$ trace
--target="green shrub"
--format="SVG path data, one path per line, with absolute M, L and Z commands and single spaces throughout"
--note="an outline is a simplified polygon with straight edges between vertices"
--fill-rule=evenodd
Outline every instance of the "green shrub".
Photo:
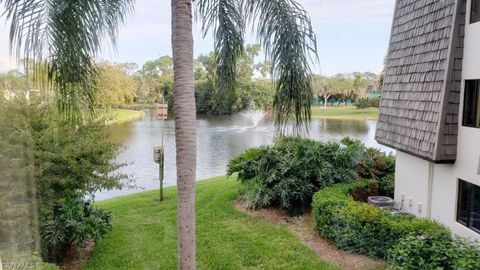
M 367 179 L 373 179 L 377 180 L 395 172 L 395 158 L 392 154 L 387 154 L 375 148 L 366 148 L 357 166 L 357 171 L 360 177 Z
M 366 202 L 368 201 L 368 197 L 382 195 L 379 193 L 378 182 L 379 181 L 371 180 L 360 180 L 362 181 L 357 181 L 348 192 L 352 197 L 355 201 Z
M 339 248 L 377 258 L 385 258 L 388 251 L 392 249 L 399 241 L 410 234 L 419 235 L 427 235 L 436 234 L 450 235 L 450 232 L 444 227 L 434 222 L 422 219 L 417 219 L 410 215 L 404 214 L 393 214 L 388 211 L 369 205 L 365 203 L 356 202 L 348 193 L 354 185 L 350 184 L 327 188 L 316 193 L 313 198 L 312 209 L 312 214 L 315 226 L 320 233 L 330 240 Z
M 395 185 L 395 173 L 391 173 L 377 180 L 378 182 L 379 191 L 379 195 L 386 196 L 393 198 L 394 197 Z
M 454 239 L 449 235 L 440 234 L 426 235 L 415 235 L 411 234 L 404 238 L 389 252 L 388 256 L 390 268 L 398 270 L 421 269 L 429 270 L 442 269 L 469 270 L 480 269 L 480 249 L 473 244 L 460 239 Z
M 365 109 L 370 107 L 370 103 L 368 99 L 369 98 L 362 98 L 358 100 L 357 101 L 355 104 L 357 109 Z
M 245 197 L 247 206 L 251 208 L 257 208 L 273 206 L 285 209 L 291 215 L 301 214 L 311 203 L 312 194 L 320 189 L 337 183 L 352 182 L 356 179 L 356 165 L 361 154 L 361 145 L 355 143 L 347 145 L 331 142 L 325 143 L 307 139 L 284 137 L 276 140 L 272 146 L 249 149 L 239 156 L 230 161 L 228 168 L 228 175 L 238 172 L 239 179 L 245 186 Z
M 378 180 L 369 179 L 371 180 L 360 180 L 356 182 L 348 192 L 352 197 L 355 201 L 366 202 L 368 201 L 368 197 L 373 196 L 387 196 L 393 198 L 394 194 L 394 174 L 390 174 Z
M 79 247 L 83 247 L 87 240 L 96 240 L 102 237 L 111 230 L 111 217 L 109 213 L 99 209 L 93 208 L 89 202 L 86 202 L 79 198 L 74 199 L 68 199 L 62 204 L 58 208 L 54 209 L 53 218 L 44 222 L 41 227 L 42 244 L 46 246 L 56 262 L 60 262 L 64 255 L 73 250 Z

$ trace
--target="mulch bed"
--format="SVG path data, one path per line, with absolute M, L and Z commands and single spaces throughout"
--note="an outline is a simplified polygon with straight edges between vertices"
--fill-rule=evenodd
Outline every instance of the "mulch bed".
M 80 270 L 85 266 L 89 259 L 94 249 L 95 245 L 95 241 L 93 240 L 88 240 L 85 245 L 85 246 L 81 248 L 77 248 L 77 249 L 78 250 L 69 252 L 59 267 L 63 270 Z

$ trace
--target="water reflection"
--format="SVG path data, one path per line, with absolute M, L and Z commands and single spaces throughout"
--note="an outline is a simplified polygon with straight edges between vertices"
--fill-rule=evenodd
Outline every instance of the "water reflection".
M 158 176 L 158 165 L 153 162 L 153 147 L 162 144 L 162 131 L 165 150 L 165 185 L 174 185 L 176 181 L 174 123 L 172 119 L 164 122 L 156 120 L 150 112 L 146 110 L 145 119 L 120 125 L 114 125 L 110 128 L 113 142 L 122 142 L 127 149 L 118 156 L 117 161 L 131 164 L 120 171 L 131 175 L 139 188 L 133 189 L 115 190 L 96 193 L 96 199 L 103 199 L 125 194 L 136 192 L 146 189 L 155 189 L 159 187 Z M 265 119 L 255 127 L 246 119 L 237 114 L 233 116 L 199 117 L 197 124 L 198 134 L 197 139 L 198 145 L 197 178 L 202 179 L 225 174 L 227 162 L 248 148 L 271 143 L 275 131 L 272 119 Z M 329 119 L 312 120 L 309 137 L 319 140 L 339 140 L 346 136 L 362 140 L 366 145 L 380 148 L 386 151 L 390 151 L 390 149 L 377 144 L 374 137 L 376 121 L 370 120 L 366 121 Z

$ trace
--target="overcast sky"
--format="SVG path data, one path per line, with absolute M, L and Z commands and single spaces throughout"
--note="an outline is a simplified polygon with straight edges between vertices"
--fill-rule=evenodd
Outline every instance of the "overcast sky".
M 316 73 L 328 75 L 358 71 L 367 71 L 378 72 L 382 70 L 384 56 L 386 55 L 395 0 L 298 0 L 305 8 L 311 16 L 314 29 L 317 35 L 320 65 L 315 68 Z M 141 66 L 147 60 L 154 59 L 166 54 L 171 55 L 170 32 L 170 0 L 137 0 L 135 13 L 127 19 L 126 25 L 121 27 L 116 52 L 107 47 L 99 57 L 116 62 L 135 62 Z M 3 17 L 0 24 L 0 72 L 16 67 L 9 54 L 8 39 L 8 28 Z M 211 51 L 213 47 L 213 42 L 210 34 L 203 40 L 199 30 L 199 25 L 194 26 L 195 56 Z M 256 41 L 251 37 L 247 37 L 252 42 Z

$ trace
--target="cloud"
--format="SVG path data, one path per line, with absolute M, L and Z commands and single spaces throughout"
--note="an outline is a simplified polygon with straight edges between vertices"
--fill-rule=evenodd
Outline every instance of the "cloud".
M 365 24 L 387 22 L 391 22 L 393 16 L 394 0 L 313 0 L 302 0 L 304 6 L 311 16 L 313 20 L 328 24 L 341 24 L 350 23 Z

